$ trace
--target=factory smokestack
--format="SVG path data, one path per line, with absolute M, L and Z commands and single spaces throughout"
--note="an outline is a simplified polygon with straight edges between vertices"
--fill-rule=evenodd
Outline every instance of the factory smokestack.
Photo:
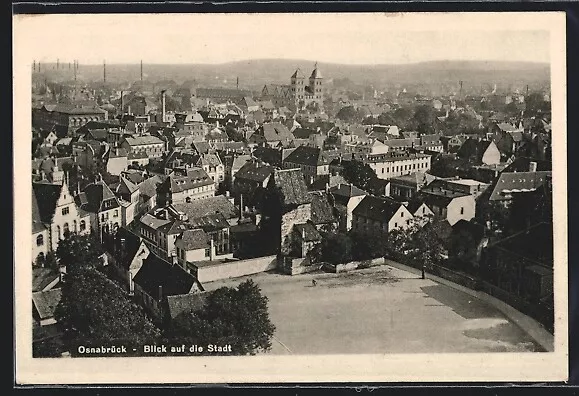
M 140 81 L 143 81 L 143 63 L 141 59 L 140 64 Z
M 166 121 L 166 92 L 164 89 L 162 92 L 162 122 L 165 123 Z
M 103 64 L 103 80 L 106 84 L 106 62 L 104 59 Z

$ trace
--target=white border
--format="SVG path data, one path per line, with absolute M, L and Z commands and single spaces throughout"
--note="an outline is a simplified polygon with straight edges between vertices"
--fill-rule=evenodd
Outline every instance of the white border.
M 44 24 L 51 16 L 14 16 L 14 132 L 15 241 L 15 281 L 16 379 L 17 384 L 167 383 L 280 382 L 299 382 L 484 381 L 560 381 L 568 378 L 567 270 L 566 89 L 565 14 L 561 12 L 534 12 L 530 13 L 432 13 L 388 15 L 387 22 L 392 29 L 421 30 L 486 30 L 529 30 L 544 29 L 550 31 L 552 84 L 553 180 L 555 267 L 554 279 L 555 301 L 555 351 L 551 353 L 423 354 L 278 356 L 238 357 L 31 359 L 31 259 L 30 184 L 31 67 L 35 49 L 43 45 L 42 30 L 55 27 Z M 378 14 L 316 14 L 320 23 L 332 21 L 355 27 L 354 20 L 374 23 L 387 15 Z M 106 15 L 108 23 L 127 23 L 132 17 L 154 21 L 159 15 Z M 236 15 L 235 21 L 245 24 L 249 15 Z M 97 17 L 92 15 L 65 15 L 67 19 Z M 285 20 L 293 15 L 286 14 L 279 17 Z

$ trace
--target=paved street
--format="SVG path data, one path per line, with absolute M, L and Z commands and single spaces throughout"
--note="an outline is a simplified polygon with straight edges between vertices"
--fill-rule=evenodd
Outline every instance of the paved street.
M 269 299 L 270 316 L 277 328 L 270 354 L 393 353 L 465 352 L 520 352 L 541 350 L 526 333 L 491 306 L 468 295 L 452 288 L 389 266 L 382 266 L 341 274 L 308 274 L 291 277 L 284 275 L 265 273 L 251 276 Z M 234 286 L 246 278 L 213 282 L 206 285 L 206 289 L 211 290 L 225 285 Z M 312 286 L 312 279 L 316 279 L 318 286 Z

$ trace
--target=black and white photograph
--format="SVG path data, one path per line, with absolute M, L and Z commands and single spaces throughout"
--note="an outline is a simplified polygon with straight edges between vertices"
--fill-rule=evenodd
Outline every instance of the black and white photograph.
M 567 373 L 567 247 L 565 49 L 564 13 L 498 13 L 138 14 L 14 15 L 15 152 L 16 352 L 23 383 L 204 382 L 362 381 L 565 380 Z

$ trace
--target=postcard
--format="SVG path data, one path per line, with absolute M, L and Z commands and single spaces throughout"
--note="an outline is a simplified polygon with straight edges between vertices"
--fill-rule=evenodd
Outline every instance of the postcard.
M 14 16 L 15 355 L 17 384 L 296 383 L 338 382 L 565 381 L 568 375 L 566 109 L 565 13 L 553 12 L 450 13 L 52 14 Z

